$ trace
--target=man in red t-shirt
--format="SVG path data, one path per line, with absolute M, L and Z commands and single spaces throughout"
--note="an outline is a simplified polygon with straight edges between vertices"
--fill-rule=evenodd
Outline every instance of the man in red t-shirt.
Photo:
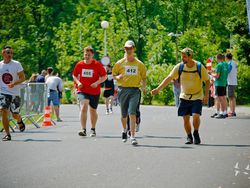
M 96 132 L 95 129 L 98 116 L 96 110 L 98 105 L 100 93 L 100 84 L 106 80 L 107 79 L 107 75 L 105 70 L 101 63 L 100 63 L 94 59 L 93 60 L 94 53 L 93 48 L 90 46 L 84 48 L 84 60 L 81 61 L 77 63 L 73 71 L 73 78 L 76 85 L 77 92 L 78 98 L 80 105 L 80 120 L 82 128 L 83 129 L 78 132 L 79 136 L 86 136 L 86 128 L 87 116 L 88 106 L 90 106 L 90 110 L 89 108 L 90 113 L 91 123 L 92 126 L 90 136 L 92 137 L 96 136 Z

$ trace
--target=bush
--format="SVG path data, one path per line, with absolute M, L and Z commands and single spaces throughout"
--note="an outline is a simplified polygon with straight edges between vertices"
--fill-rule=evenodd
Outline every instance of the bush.
M 250 89 L 250 67 L 247 65 L 246 65 L 239 63 L 238 66 L 238 85 L 236 90 L 237 98 L 237 104 L 241 104 L 247 105 L 245 104 L 250 104 L 250 97 L 249 93 Z
M 72 81 L 65 81 L 64 84 L 64 89 L 63 93 L 62 102 L 64 104 L 69 104 L 71 103 L 75 104 L 77 103 L 77 99 L 75 91 L 74 82 Z M 66 89 L 68 89 L 71 91 L 71 95 L 70 102 L 66 97 L 66 93 L 65 95 Z
M 147 72 L 147 93 L 145 94 L 143 94 L 143 98 L 142 103 L 145 104 L 152 104 L 152 100 L 153 101 L 158 104 L 163 104 L 167 105 L 172 104 L 174 99 L 171 85 L 167 87 L 162 91 L 158 94 L 153 97 L 151 96 L 150 91 L 158 86 L 166 77 L 171 71 L 172 70 L 174 66 L 172 65 L 162 64 L 164 65 L 154 65 L 149 68 Z

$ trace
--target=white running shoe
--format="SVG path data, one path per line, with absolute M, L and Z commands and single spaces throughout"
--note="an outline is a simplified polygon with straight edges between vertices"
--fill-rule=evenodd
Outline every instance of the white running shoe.
M 106 115 L 109 115 L 109 111 L 110 110 L 106 109 Z
M 92 129 L 91 129 L 90 133 L 90 137 L 95 137 L 96 135 L 96 131 Z
M 135 138 L 131 138 L 131 144 L 133 145 L 137 145 L 138 143 L 136 139 Z

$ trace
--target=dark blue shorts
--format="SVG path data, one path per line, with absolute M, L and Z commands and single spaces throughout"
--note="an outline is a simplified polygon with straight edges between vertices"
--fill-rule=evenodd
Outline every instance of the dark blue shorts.
M 193 113 L 196 113 L 201 115 L 202 113 L 202 100 L 197 100 L 191 101 L 193 100 L 188 100 L 180 99 L 180 102 L 178 110 L 178 116 L 183 116 L 188 115 L 192 116 Z

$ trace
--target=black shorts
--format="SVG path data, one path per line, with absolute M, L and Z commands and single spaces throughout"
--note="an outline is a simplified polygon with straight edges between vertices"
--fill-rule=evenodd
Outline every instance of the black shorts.
M 18 96 L 14 96 L 6 94 L 0 94 L 0 109 L 7 109 L 11 111 L 13 113 L 20 113 L 21 102 L 21 98 Z
M 215 95 L 218 96 L 226 96 L 226 87 L 222 86 L 215 86 Z
M 188 115 L 192 116 L 193 113 L 200 114 L 201 116 L 202 112 L 202 100 L 197 100 L 191 101 L 193 100 L 188 100 L 180 99 L 180 103 L 178 109 L 178 116 L 183 116 Z
M 86 99 L 89 100 L 89 104 L 93 109 L 97 109 L 99 101 L 99 99 L 100 95 L 94 95 L 88 94 L 81 92 L 80 92 L 76 95 L 78 95 L 78 100 L 81 101 Z
M 106 98 L 111 97 L 109 96 L 114 96 L 114 90 L 112 89 L 108 90 L 104 90 L 103 96 Z

